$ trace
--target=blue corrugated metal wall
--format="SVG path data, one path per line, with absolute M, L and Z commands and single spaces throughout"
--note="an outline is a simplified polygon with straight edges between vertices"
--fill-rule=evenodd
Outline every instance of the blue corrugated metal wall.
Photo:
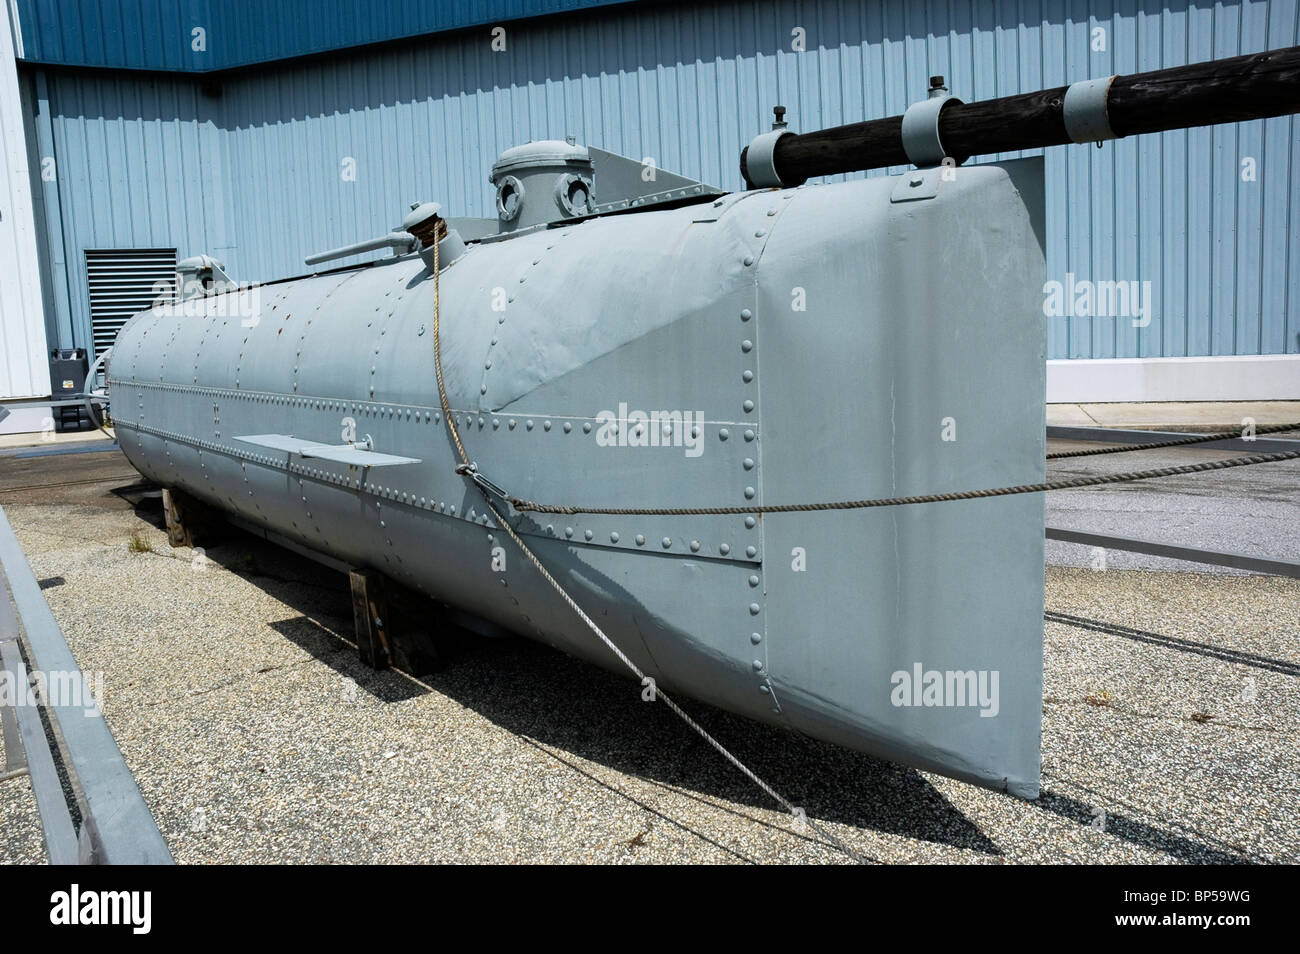
M 27 89 L 36 113 L 37 147 L 42 159 L 52 156 L 55 175 L 39 182 L 46 217 L 47 263 L 53 274 L 53 309 L 47 317 L 51 347 L 90 347 L 91 337 L 84 253 L 86 249 L 177 247 L 180 257 L 217 243 L 234 244 L 226 229 L 229 214 L 224 136 L 220 102 L 203 96 L 192 81 L 158 79 L 121 81 L 100 76 L 42 76 L 33 77 Z
M 277 0 L 263 3 L 246 0 L 14 0 L 21 26 L 24 60 L 85 67 L 197 72 L 214 71 L 451 30 L 624 3 L 631 0 L 436 0 L 432 2 L 358 2 L 354 0 Z
M 955 94 L 971 101 L 1113 73 L 1129 73 L 1297 44 L 1297 0 L 1213 4 L 1023 0 L 1019 2 L 817 2 L 633 6 L 511 25 L 506 53 L 492 52 L 487 31 L 443 35 L 402 49 L 359 53 L 226 78 L 219 99 L 204 95 L 193 81 L 49 75 L 52 144 L 61 169 L 54 202 L 61 213 L 71 319 L 78 344 L 89 339 L 80 249 L 91 247 L 175 244 L 183 255 L 206 250 L 226 260 L 235 278 L 251 280 L 300 273 L 304 254 L 380 233 L 397 223 L 411 200 L 436 198 L 453 214 L 489 215 L 488 169 L 499 150 L 528 139 L 566 135 L 730 188 L 740 187 L 737 158 L 744 143 L 769 125 L 771 104 L 784 103 L 793 128 L 806 130 L 901 112 L 924 93 L 928 74 L 945 73 Z M 1291 224 L 1300 207 L 1296 122 L 1280 119 L 1047 151 L 1049 277 L 1153 282 L 1153 320 L 1145 329 L 1124 318 L 1047 318 L 1051 357 L 1121 357 L 1300 352 L 1300 241 Z M 791 51 L 791 31 L 805 29 L 808 52 Z M 1096 27 L 1107 30 L 1104 53 L 1089 48 Z M 1258 179 L 1243 182 L 1241 161 L 1254 159 Z M 341 176 L 348 159 L 355 160 L 355 182 Z

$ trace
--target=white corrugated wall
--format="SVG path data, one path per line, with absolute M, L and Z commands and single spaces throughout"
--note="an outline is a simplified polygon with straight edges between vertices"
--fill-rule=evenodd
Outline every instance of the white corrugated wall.
M 15 62 L 15 36 L 10 0 L 0 0 L 0 151 L 4 159 L 0 171 L 0 399 L 50 395 L 46 334 L 22 107 Z

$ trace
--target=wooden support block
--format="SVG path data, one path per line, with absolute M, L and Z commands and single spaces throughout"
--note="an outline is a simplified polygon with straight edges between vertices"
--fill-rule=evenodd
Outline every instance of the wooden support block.
M 203 547 L 215 545 L 223 538 L 226 524 L 222 514 L 203 502 L 176 488 L 162 488 L 163 508 L 169 542 L 172 547 Z
M 163 507 L 169 542 L 172 547 L 193 547 L 193 542 L 191 534 L 185 522 L 185 514 L 186 506 L 181 494 L 168 488 L 162 488 L 162 495 Z
M 390 587 L 387 592 L 393 625 L 388 630 L 393 666 L 411 675 L 419 676 L 435 672 L 443 666 L 439 645 L 449 627 L 443 608 L 427 598 L 400 587 Z
M 388 610 L 383 576 L 376 571 L 365 569 L 354 569 L 349 571 L 356 638 L 362 662 L 376 669 L 388 668 L 392 661 L 386 628 L 388 621 Z
M 410 675 L 418 676 L 434 672 L 441 668 L 439 641 L 450 625 L 441 606 L 370 569 L 351 569 L 349 573 L 356 637 L 361 660 L 375 669 L 395 668 Z

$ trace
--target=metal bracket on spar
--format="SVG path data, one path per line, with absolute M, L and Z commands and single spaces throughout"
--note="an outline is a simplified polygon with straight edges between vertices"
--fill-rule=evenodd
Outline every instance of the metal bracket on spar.
M 939 121 L 942 111 L 949 103 L 962 104 L 962 100 L 949 94 L 941 85 L 932 89 L 930 97 L 912 104 L 905 112 L 902 118 L 901 138 L 904 151 L 912 163 L 920 169 L 936 166 L 942 163 L 947 154 L 941 141 L 939 130 Z
M 1099 142 L 1118 138 L 1110 127 L 1107 104 L 1110 88 L 1117 76 L 1113 76 L 1076 82 L 1068 87 L 1063 102 L 1063 121 L 1067 132 L 1074 143 Z
M 756 136 L 751 142 L 746 153 L 745 171 L 754 188 L 783 187 L 783 183 L 774 163 L 774 154 L 777 141 L 783 136 L 790 134 L 791 130 L 783 128 L 773 130 Z

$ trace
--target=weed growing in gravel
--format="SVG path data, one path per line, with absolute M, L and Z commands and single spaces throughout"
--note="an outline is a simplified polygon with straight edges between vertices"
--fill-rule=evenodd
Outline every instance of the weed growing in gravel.
M 1115 695 L 1106 689 L 1086 694 L 1085 701 L 1090 705 L 1100 707 L 1114 707 Z
M 128 541 L 127 546 L 130 553 L 149 553 L 153 552 L 153 545 L 144 537 L 140 531 L 134 531 Z

